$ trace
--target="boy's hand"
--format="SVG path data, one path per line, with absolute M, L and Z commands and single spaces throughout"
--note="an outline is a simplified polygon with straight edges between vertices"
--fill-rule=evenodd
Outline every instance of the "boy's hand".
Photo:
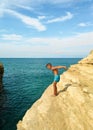
M 64 68 L 66 71 L 68 69 L 65 65 Z

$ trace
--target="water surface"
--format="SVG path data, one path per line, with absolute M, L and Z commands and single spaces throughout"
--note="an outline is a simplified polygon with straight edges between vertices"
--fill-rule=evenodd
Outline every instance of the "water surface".
M 45 66 L 46 64 L 50 62 L 51 63 L 54 65 L 65 65 L 69 67 L 72 64 L 78 63 L 77 62 L 81 59 L 77 58 L 64 58 L 60 59 L 62 58 L 47 59 L 49 58 L 43 59 L 34 59 L 30 58 L 26 59 L 22 58 L 16 59 L 18 58 L 10 59 L 6 58 L 8 59 L 0 59 L 0 63 L 1 61 L 4 65 L 5 69 L 4 80 L 3 79 L 4 85 L 4 90 L 0 95 L 0 130 L 16 130 L 16 125 L 19 120 L 22 119 L 22 118 L 25 113 L 32 105 L 42 94 L 47 87 L 51 84 L 53 80 L 53 76 L 52 72 L 46 69 Z M 61 74 L 64 70 L 60 70 L 59 74 L 60 73 Z

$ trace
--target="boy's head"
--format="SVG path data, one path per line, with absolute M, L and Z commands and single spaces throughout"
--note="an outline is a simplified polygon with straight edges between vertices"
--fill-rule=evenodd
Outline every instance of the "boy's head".
M 52 68 L 52 64 L 51 63 L 47 63 L 49 64 L 46 64 L 46 68 L 51 69 Z

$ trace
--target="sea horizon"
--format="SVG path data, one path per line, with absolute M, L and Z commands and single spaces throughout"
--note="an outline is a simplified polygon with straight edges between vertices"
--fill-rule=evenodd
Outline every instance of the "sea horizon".
M 0 59 L 72 59 L 75 58 L 73 59 L 77 58 L 75 59 L 80 58 L 85 58 L 83 57 L 1 57 Z

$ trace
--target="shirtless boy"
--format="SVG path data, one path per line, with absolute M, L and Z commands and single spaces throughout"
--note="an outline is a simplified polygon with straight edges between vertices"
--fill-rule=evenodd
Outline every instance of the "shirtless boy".
M 58 92 L 57 94 L 57 83 L 58 83 L 60 79 L 60 75 L 58 74 L 58 70 L 64 68 L 62 69 L 67 69 L 67 67 L 65 66 L 53 66 L 51 65 L 53 64 L 49 63 L 45 66 L 54 73 L 54 80 L 53 84 L 54 96 L 57 96 Z

